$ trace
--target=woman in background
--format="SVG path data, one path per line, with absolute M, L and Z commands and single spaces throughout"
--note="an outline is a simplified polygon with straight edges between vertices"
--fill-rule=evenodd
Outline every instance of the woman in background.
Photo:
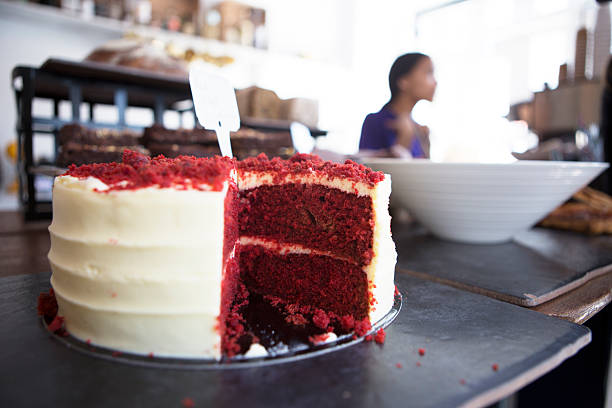
M 412 111 L 417 102 L 421 100 L 432 101 L 437 84 L 435 79 L 432 61 L 428 56 L 420 53 L 408 53 L 397 58 L 391 68 L 389 75 L 389 83 L 391 94 L 391 100 L 378 112 L 367 115 L 363 123 L 360 144 L 360 153 L 403 158 L 429 158 L 429 129 L 416 123 L 412 118 Z

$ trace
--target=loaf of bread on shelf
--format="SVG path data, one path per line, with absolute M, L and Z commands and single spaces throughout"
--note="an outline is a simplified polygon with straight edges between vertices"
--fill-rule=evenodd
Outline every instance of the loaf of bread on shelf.
M 286 120 L 299 122 L 305 125 L 313 128 L 318 126 L 319 116 L 319 110 L 318 103 L 316 100 L 305 98 L 290 98 L 282 101 L 281 108 L 281 117 Z
M 236 90 L 236 95 L 238 107 L 241 118 L 250 118 L 295 121 L 302 123 L 310 127 L 318 127 L 319 114 L 318 101 L 306 98 L 299 98 L 283 99 L 279 98 L 275 92 L 254 86 L 247 88 Z
M 186 61 L 172 56 L 167 53 L 165 49 L 160 47 L 149 41 L 142 39 L 125 38 L 111 41 L 93 50 L 85 59 L 86 61 L 102 63 L 118 66 L 122 66 L 171 75 L 186 77 L 188 73 L 188 69 Z

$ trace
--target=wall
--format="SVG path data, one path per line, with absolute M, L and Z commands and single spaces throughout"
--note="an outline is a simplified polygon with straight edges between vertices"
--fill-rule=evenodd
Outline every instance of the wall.
M 77 60 L 84 58 L 94 47 L 111 39 L 120 37 L 120 28 L 99 26 L 89 23 L 81 22 L 72 18 L 66 18 L 59 14 L 50 14 L 47 6 L 38 13 L 38 8 L 31 5 L 26 7 L 20 4 L 0 2 L 0 48 L 2 55 L 0 62 L 0 106 L 4 107 L 0 111 L 0 156 L 2 164 L 3 183 L 1 187 L 3 191 L 8 179 L 14 178 L 14 166 L 8 163 L 4 154 L 7 144 L 15 139 L 16 113 L 14 92 L 10 86 L 11 70 L 18 65 L 38 66 L 51 56 L 62 57 Z
M 457 148 L 465 150 L 477 150 L 496 161 L 501 156 L 511 160 L 510 149 L 527 148 L 526 140 L 537 141 L 526 129 L 514 126 L 503 119 L 508 112 L 510 104 L 531 100 L 534 92 L 542 90 L 546 81 L 553 89 L 557 86 L 559 64 L 574 61 L 575 36 L 577 29 L 584 24 L 591 29 L 597 5 L 594 0 L 471 0 L 461 2 L 417 17 L 418 30 L 417 43 L 422 50 L 432 56 L 436 69 L 438 89 L 434 103 L 424 105 L 435 142 L 432 139 L 432 154 L 437 159 L 445 158 L 445 152 Z M 506 150 L 498 155 L 495 150 Z

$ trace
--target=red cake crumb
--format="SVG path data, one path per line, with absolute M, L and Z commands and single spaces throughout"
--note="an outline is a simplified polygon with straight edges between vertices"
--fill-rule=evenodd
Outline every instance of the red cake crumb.
M 163 188 L 172 187 L 183 189 L 190 189 L 203 190 L 202 185 L 210 186 L 213 191 L 221 191 L 224 182 L 228 179 L 231 169 L 235 168 L 235 160 L 226 157 L 198 158 L 191 156 L 180 156 L 174 159 L 170 159 L 160 155 L 152 159 L 140 153 L 126 149 L 123 153 L 122 163 L 106 163 L 90 164 L 78 166 L 70 165 L 67 172 L 63 174 L 79 178 L 95 177 L 109 186 L 109 190 L 103 191 L 126 190 L 131 190 L 155 186 Z
M 297 326 L 305 326 L 308 322 L 308 321 L 302 314 L 296 313 L 294 314 L 289 314 L 289 315 L 285 317 L 285 321 L 290 324 Z
M 375 339 L 376 343 L 380 344 L 384 344 L 386 336 L 386 334 L 383 328 L 381 328 L 376 332 Z
M 111 295 L 112 299 L 113 298 L 117 297 L 117 294 L 113 292 Z
M 366 342 L 371 342 L 373 340 L 373 336 L 371 335 L 366 335 L 364 339 L 365 339 Z
M 394 296 L 396 296 L 400 295 L 400 293 L 396 285 L 395 286 Z
M 342 164 L 326 161 L 315 155 L 301 154 L 296 154 L 289 159 L 285 160 L 278 158 L 269 159 L 263 152 L 260 156 L 245 159 L 237 163 L 240 170 L 254 172 L 275 172 L 274 181 L 277 183 L 285 179 L 288 174 L 309 174 L 326 175 L 331 178 L 337 177 L 341 178 L 345 178 L 355 182 L 361 182 L 373 186 L 384 179 L 384 173 L 375 171 L 360 164 L 347 160 Z
M 371 324 L 368 318 L 363 319 L 363 320 L 355 322 L 355 328 L 354 330 L 357 336 L 363 336 L 368 333 L 371 329 Z
M 117 357 L 122 355 L 122 352 L 118 351 L 115 351 L 111 353 L 112 357 Z
M 223 354 L 228 357 L 232 357 L 240 352 L 241 348 L 238 341 L 246 332 L 244 325 L 244 319 L 239 310 L 248 303 L 248 299 L 249 293 L 245 286 L 240 280 L 240 273 L 237 258 L 230 258 L 227 263 L 222 283 L 221 294 L 221 313 L 219 317 L 221 336 L 221 347 Z M 239 245 L 236 245 L 236 252 L 240 251 Z
M 290 304 L 278 297 L 266 295 L 262 298 L 280 312 L 286 322 L 292 325 L 303 329 L 308 327 L 313 328 L 326 330 L 326 333 L 316 333 L 311 336 L 311 343 L 320 338 L 316 336 L 328 337 L 330 333 L 335 331 L 332 323 L 340 325 L 340 333 L 349 333 L 354 326 L 354 317 L 347 315 L 343 316 L 342 318 L 335 313 L 330 311 L 327 312 L 311 306 L 302 306 L 298 304 Z M 360 336 L 366 334 L 371 327 L 368 318 L 365 318 L 357 323 L 361 330 L 367 330 L 364 332 L 360 332 Z M 354 340 L 358 338 L 355 332 L 352 337 Z M 373 335 L 367 338 L 373 341 Z M 341 323 L 344 322 L 344 327 Z
M 494 371 L 498 371 L 499 367 L 498 364 L 493 364 L 492 366 L 492 370 Z
M 181 404 L 186 408 L 193 408 L 195 405 L 194 401 L 190 397 L 186 397 L 182 399 Z
M 272 306 L 276 307 L 283 306 L 283 300 L 278 297 L 267 295 L 266 294 L 265 298 Z
M 341 318 L 340 322 L 342 329 L 346 331 L 350 331 L 354 328 L 355 324 L 355 320 L 353 316 L 349 315 L 345 315 Z
M 325 330 L 329 325 L 330 321 L 329 317 L 324 311 L 320 309 L 316 309 L 314 314 L 313 317 L 313 323 L 318 327 Z
M 420 348 L 418 349 L 418 353 L 420 356 L 424 356 L 425 354 L 425 350 L 424 348 Z
M 416 364 L 417 367 L 420 367 L 421 365 L 421 363 L 417 361 Z
M 64 317 L 57 315 L 56 315 L 52 322 L 48 325 L 48 330 L 54 333 L 59 331 L 62 327 L 64 322 Z
M 326 312 L 320 309 L 309 306 L 302 306 L 298 304 L 285 302 L 284 300 L 276 296 L 266 295 L 263 298 L 284 315 L 285 322 L 295 326 L 301 327 L 305 326 L 311 322 L 316 327 L 327 331 L 327 333 L 334 331 L 334 327 L 330 323 L 333 321 L 340 321 L 339 317 L 334 312 Z
M 91 345 L 91 339 L 87 339 L 86 342 L 87 345 Z
M 397 362 L 395 366 L 400 369 L 404 367 L 403 366 L 402 363 Z
M 132 166 L 135 169 L 140 169 L 147 166 L 151 164 L 151 158 L 147 156 L 136 151 L 125 149 L 122 155 L 122 161 L 124 164 Z
M 148 355 L 149 358 L 154 358 L 154 353 L 152 352 L 151 351 Z
M 459 381 L 461 385 L 465 385 L 466 383 L 465 379 L 460 379 Z
M 58 307 L 53 288 L 50 288 L 48 293 L 40 293 L 38 298 L 37 307 L 37 311 L 39 316 L 44 316 L 47 321 L 54 319 L 57 314 Z

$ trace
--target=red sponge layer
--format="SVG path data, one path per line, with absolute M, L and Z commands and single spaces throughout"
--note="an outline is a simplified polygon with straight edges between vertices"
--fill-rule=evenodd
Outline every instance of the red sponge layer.
M 318 308 L 328 313 L 332 313 L 338 316 L 351 316 L 357 321 L 368 317 L 368 287 L 367 276 L 362 269 L 352 263 L 325 256 L 306 254 L 290 254 L 282 255 L 268 250 L 260 246 L 252 245 L 242 245 L 240 253 L 240 270 L 241 280 L 251 292 L 265 296 L 277 298 L 286 303 Z
M 262 237 L 280 242 L 300 244 L 308 248 L 330 252 L 339 257 L 351 260 L 358 265 L 366 265 L 370 263 L 372 256 L 373 229 L 374 225 L 371 197 L 345 193 L 341 190 L 320 185 L 296 184 L 282 184 L 280 185 L 265 185 L 254 189 L 241 192 L 241 205 L 239 221 L 241 236 Z
M 248 291 L 239 279 L 238 261 L 235 257 L 229 259 L 225 267 L 221 291 L 221 300 L 219 320 L 219 330 L 221 338 L 221 348 L 223 355 L 231 357 L 241 352 L 241 347 L 239 343 L 241 337 L 247 334 L 244 324 L 244 319 L 240 310 L 248 304 Z
M 228 191 L 224 201 L 224 230 L 223 253 L 223 262 L 226 263 L 230 254 L 237 242 L 239 237 L 239 231 L 238 218 L 239 204 L 237 192 L 238 192 L 238 188 L 236 184 L 233 180 L 229 180 Z

